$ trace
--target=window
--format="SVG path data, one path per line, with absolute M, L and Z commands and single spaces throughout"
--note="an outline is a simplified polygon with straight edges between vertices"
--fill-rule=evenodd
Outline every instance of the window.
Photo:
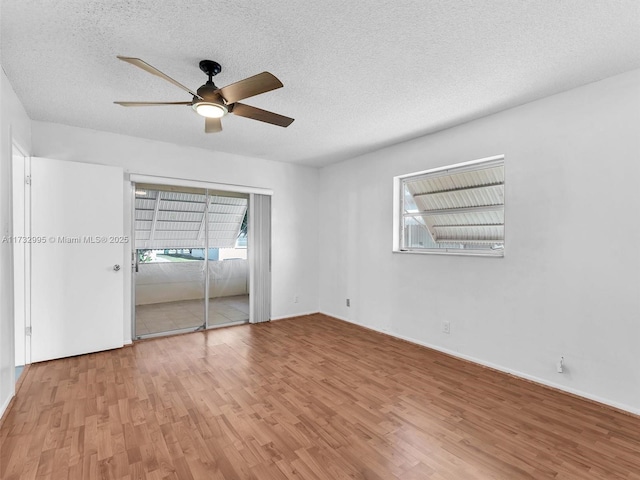
M 505 194 L 504 155 L 394 177 L 394 252 L 504 256 L 504 204 Z

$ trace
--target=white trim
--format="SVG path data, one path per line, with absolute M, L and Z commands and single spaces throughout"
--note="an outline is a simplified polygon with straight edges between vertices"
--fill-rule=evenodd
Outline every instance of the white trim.
M 14 387 L 12 392 L 8 397 L 4 403 L 0 408 L 0 420 L 2 420 L 7 410 L 8 407 L 15 395 L 15 387 Z M 14 380 L 12 384 L 15 386 L 15 379 Z M 15 368 L 14 366 L 14 370 L 15 372 Z
M 200 181 L 187 179 L 136 174 L 129 174 L 129 181 L 137 183 L 148 183 L 160 185 L 165 185 L 185 187 L 190 187 L 208 189 L 250 194 L 273 195 L 273 190 L 267 188 L 228 184 Z
M 130 242 L 128 242 L 128 262 L 125 264 L 129 265 L 130 273 L 130 287 L 129 291 L 130 305 L 129 313 L 130 321 L 130 332 L 131 344 L 136 338 L 136 276 L 135 278 L 136 272 L 135 267 L 138 266 L 137 250 L 135 246 L 135 189 L 136 185 L 134 181 L 129 181 L 130 189 L 130 229 L 129 234 Z M 125 252 L 127 248 L 125 245 Z
M 11 257 L 12 267 L 14 331 L 14 366 L 20 366 L 29 364 L 29 352 L 27 346 L 28 340 L 25 329 L 30 326 L 30 320 L 27 316 L 27 302 L 29 298 L 27 287 L 30 278 L 27 271 L 27 265 L 30 248 L 30 244 L 17 244 L 11 245 L 12 253 Z M 29 186 L 26 182 L 29 157 L 25 156 L 19 145 L 14 143 L 12 147 L 11 169 L 11 196 L 12 236 L 21 235 L 27 238 L 31 235 L 28 223 L 29 217 L 28 212 L 29 202 L 27 198 L 30 194 Z M 22 206 L 21 215 L 16 215 L 18 203 Z M 17 271 L 22 277 L 20 282 L 16 281 Z M 15 229 L 18 220 L 21 224 L 22 229 Z M 16 302 L 18 293 L 21 297 L 21 302 Z M 16 263 L 17 256 L 21 256 L 21 262 Z
M 640 415 L 640 408 L 636 408 L 632 406 L 624 404 L 600 397 L 577 389 L 572 388 L 512 369 L 467 355 L 409 337 L 367 325 L 362 324 L 352 320 L 329 313 L 321 312 L 319 313 L 386 335 L 450 355 L 450 356 L 462 359 L 505 373 L 565 392 L 608 406 L 616 408 L 636 415 Z
M 355 320 L 348 319 L 348 318 L 333 314 L 325 312 L 319 311 L 321 312 L 317 312 L 317 313 L 341 320 L 355 325 L 363 327 L 363 328 L 375 331 L 379 333 L 385 334 L 389 334 L 388 332 L 383 330 L 367 326 L 364 325 Z
M 430 250 L 426 249 L 422 250 L 414 249 L 394 249 L 391 253 L 406 254 L 435 255 L 453 255 L 470 256 L 493 257 L 504 258 L 504 249 L 498 250 L 491 250 L 457 249 L 434 249 Z
M 32 275 L 31 252 L 31 244 L 25 251 L 25 307 L 25 326 L 30 328 L 32 325 L 31 310 L 32 304 L 31 291 Z M 24 206 L 25 222 L 25 236 L 31 237 L 31 184 L 25 184 L 25 202 Z M 32 351 L 31 348 L 31 335 L 25 343 L 25 364 L 31 364 Z M 31 156 L 25 156 L 25 176 L 31 176 Z
M 417 177 L 423 175 L 438 173 L 446 174 L 448 175 L 455 172 L 462 172 L 466 170 L 476 170 L 479 164 L 482 164 L 482 166 L 488 168 L 502 165 L 504 161 L 505 155 L 503 154 L 493 156 L 484 158 L 436 168 L 415 172 L 394 177 L 401 180 L 406 178 Z
M 135 337 L 135 340 L 143 340 L 168 336 L 190 333 L 193 333 L 201 331 L 206 331 L 206 329 L 203 329 L 201 324 L 201 326 L 195 326 L 157 332 L 142 334 Z
M 392 251 L 395 252 L 400 251 L 400 247 L 404 243 L 402 238 L 404 230 L 403 226 L 401 210 L 403 209 L 403 201 L 402 197 L 403 193 L 402 186 L 402 180 L 397 176 L 393 178 L 393 238 Z
M 229 327 L 234 326 L 244 325 L 248 325 L 250 324 L 249 320 L 237 320 L 239 321 L 234 321 L 222 324 L 216 324 L 208 326 L 206 329 L 202 330 L 197 330 L 199 331 L 203 331 L 212 330 Z
M 311 312 L 298 313 L 293 315 L 289 315 L 273 318 L 271 318 L 271 321 L 277 321 L 291 319 L 304 316 L 312 315 L 320 313 L 321 312 L 315 311 L 309 311 Z

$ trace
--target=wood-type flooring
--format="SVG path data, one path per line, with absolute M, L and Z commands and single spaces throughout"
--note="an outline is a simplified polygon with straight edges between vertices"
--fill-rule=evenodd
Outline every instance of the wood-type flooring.
M 0 430 L 0 477 L 4 480 L 63 479 L 170 480 L 249 479 L 272 480 L 562 479 L 640 479 L 640 419 L 609 408 L 319 314 L 275 322 L 240 326 L 136 342 L 132 347 L 31 365 Z

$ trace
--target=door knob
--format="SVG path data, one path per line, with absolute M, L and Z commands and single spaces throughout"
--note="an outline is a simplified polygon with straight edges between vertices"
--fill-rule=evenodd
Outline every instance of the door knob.
M 119 271 L 121 267 L 120 266 L 119 264 L 115 264 L 113 267 L 113 270 L 117 272 L 118 271 Z

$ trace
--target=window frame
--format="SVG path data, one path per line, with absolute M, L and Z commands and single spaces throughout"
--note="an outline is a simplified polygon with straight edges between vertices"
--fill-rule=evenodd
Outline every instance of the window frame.
M 489 157 L 406 174 L 393 177 L 393 253 L 408 254 L 449 255 L 477 256 L 503 258 L 505 253 L 505 240 L 503 240 L 502 248 L 494 250 L 489 249 L 457 248 L 444 248 L 440 249 L 428 248 L 404 247 L 405 223 L 405 199 L 404 184 L 407 179 L 418 179 L 422 177 L 431 177 L 442 176 L 489 168 L 498 166 L 502 166 L 506 174 L 505 155 L 501 154 Z M 506 240 L 506 199 L 503 203 L 503 214 L 505 218 L 503 225 Z M 505 180 L 502 185 L 507 185 Z

